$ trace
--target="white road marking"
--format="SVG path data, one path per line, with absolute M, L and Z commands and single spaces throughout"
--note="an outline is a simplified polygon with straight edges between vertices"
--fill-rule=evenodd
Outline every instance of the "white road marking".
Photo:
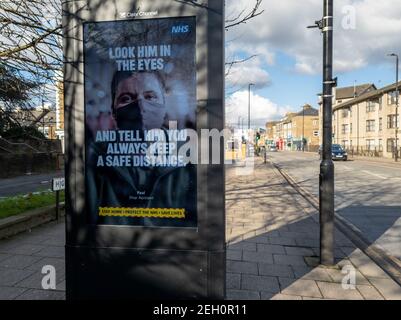
M 372 163 L 369 161 L 367 161 L 355 160 L 359 162 L 365 162 L 363 163 L 369 166 L 371 166 L 383 168 L 395 169 L 400 170 L 401 168 L 401 166 L 396 166 L 398 165 L 391 166 L 383 165 L 377 162 Z
M 370 172 L 371 171 L 362 170 L 362 172 L 366 173 L 373 176 L 377 177 L 381 179 L 388 179 L 387 177 L 377 174 Z

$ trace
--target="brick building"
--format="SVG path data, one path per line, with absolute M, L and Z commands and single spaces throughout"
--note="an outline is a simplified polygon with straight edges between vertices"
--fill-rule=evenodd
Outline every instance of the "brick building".
M 394 156 L 395 137 L 396 135 L 395 129 L 399 127 L 399 114 L 396 120 L 396 93 L 397 85 L 394 84 L 378 89 L 373 85 L 367 86 L 367 90 L 362 91 L 354 97 L 348 98 L 344 100 L 339 98 L 338 89 L 333 108 L 333 143 L 340 144 L 355 154 L 374 156 L 381 156 L 389 158 Z M 401 89 L 401 82 L 397 84 Z M 398 147 L 400 147 L 399 138 L 398 139 Z M 349 91 L 349 88 L 343 88 Z
M 267 144 L 272 145 L 276 145 L 281 150 L 302 150 L 302 146 L 304 141 L 304 148 L 311 151 L 317 149 L 319 144 L 319 111 L 307 104 L 306 104 L 300 112 L 294 113 L 287 113 L 285 117 L 280 121 L 274 121 L 266 123 L 266 130 Z

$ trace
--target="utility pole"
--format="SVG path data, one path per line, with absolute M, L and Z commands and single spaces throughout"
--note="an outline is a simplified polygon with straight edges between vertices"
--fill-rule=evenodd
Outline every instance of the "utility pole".
M 248 156 L 251 156 L 250 149 L 251 141 L 252 141 L 251 137 L 250 122 L 250 113 L 251 95 L 251 86 L 255 84 L 251 83 L 248 86 L 248 123 L 247 144 L 247 152 Z
M 323 128 L 322 160 L 320 165 L 319 188 L 320 235 L 320 264 L 328 266 L 334 265 L 334 164 L 332 160 L 332 92 L 336 82 L 333 78 L 333 0 L 323 0 L 324 4 L 323 13 L 323 19 L 315 22 L 315 25 L 307 28 L 319 28 L 323 34 Z
M 304 152 L 305 147 L 304 140 L 305 139 L 304 134 L 304 118 L 305 110 L 305 106 L 303 106 L 303 122 L 302 137 L 302 151 Z
M 395 78 L 396 88 L 395 107 L 395 162 L 398 162 L 398 122 L 399 124 L 398 115 L 398 106 L 399 102 L 400 92 L 398 88 L 398 75 L 399 63 L 399 59 L 398 54 L 394 55 L 397 57 L 396 62 L 396 74 Z
M 250 112 L 251 96 L 251 86 L 255 85 L 252 83 L 251 82 L 248 86 L 248 131 L 250 131 Z
M 393 53 L 388 55 L 391 56 L 396 57 L 396 102 L 395 121 L 395 144 L 394 142 L 395 154 L 394 152 L 395 161 L 398 162 L 398 123 L 399 125 L 398 116 L 399 96 L 399 89 L 398 85 L 399 79 L 398 80 L 399 72 L 399 58 L 398 54 Z

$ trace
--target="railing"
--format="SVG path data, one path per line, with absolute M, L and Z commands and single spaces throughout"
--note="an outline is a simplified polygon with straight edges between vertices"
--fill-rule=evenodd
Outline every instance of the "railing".
M 359 147 L 355 148 L 346 148 L 347 153 L 352 157 L 356 156 L 373 157 L 383 157 L 383 150 L 384 149 L 375 147 L 376 148 L 368 148 Z
M 6 139 L 7 143 L 16 144 L 23 144 L 35 150 L 34 152 L 61 152 L 61 140 L 41 139 L 40 138 L 30 135 L 24 139 L 14 138 L 10 137 L 8 141 Z M 29 152 L 33 152 L 33 151 L 29 151 Z
M 0 138 L 0 148 L 8 153 L 37 153 L 40 151 L 25 143 L 19 143 L 11 142 L 1 137 Z

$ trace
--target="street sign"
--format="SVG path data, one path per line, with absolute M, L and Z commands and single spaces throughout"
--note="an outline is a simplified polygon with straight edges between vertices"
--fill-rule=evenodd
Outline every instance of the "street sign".
M 62 178 L 53 178 L 52 181 L 52 191 L 60 191 L 65 189 L 65 178 L 61 177 Z
M 120 298 L 125 299 L 166 298 L 195 299 L 225 299 L 225 223 L 224 182 L 224 147 L 220 149 L 221 163 L 212 165 L 183 163 L 174 158 L 174 142 L 184 145 L 186 141 L 179 133 L 191 130 L 197 134 L 204 129 L 222 131 L 224 126 L 224 0 L 206 0 L 198 5 L 191 1 L 160 0 L 124 1 L 65 0 L 63 5 L 65 73 L 64 79 L 66 120 L 66 201 L 67 234 L 66 241 L 66 299 Z M 196 148 L 196 158 L 200 159 L 201 149 Z M 214 146 L 210 143 L 208 150 L 211 154 Z M 159 144 L 152 152 L 150 147 Z M 165 135 L 168 143 L 162 141 Z

